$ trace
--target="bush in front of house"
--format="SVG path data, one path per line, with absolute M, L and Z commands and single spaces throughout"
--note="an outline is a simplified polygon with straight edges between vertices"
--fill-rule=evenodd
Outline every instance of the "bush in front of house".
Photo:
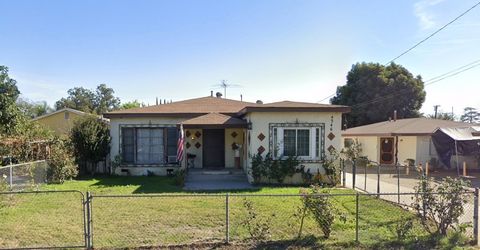
M 48 167 L 47 170 L 47 183 L 62 183 L 66 180 L 71 179 L 77 176 L 78 172 L 77 166 L 75 163 L 71 148 L 67 141 L 63 140 L 58 140 L 52 144 L 50 156 L 47 160 Z
M 80 173 L 82 174 L 87 172 L 87 164 L 95 164 L 105 159 L 110 150 L 110 143 L 111 139 L 110 135 L 109 126 L 105 121 L 95 116 L 89 115 L 75 122 L 70 135 L 73 146 L 75 158 L 80 167 Z M 93 167 L 91 172 L 93 173 Z
M 433 235 L 446 236 L 450 230 L 457 231 L 462 231 L 462 226 L 460 223 L 460 217 L 465 213 L 465 205 L 468 203 L 469 195 L 464 188 L 470 184 L 462 179 L 447 177 L 437 184 L 433 184 L 434 181 L 422 175 L 418 184 L 414 187 L 415 193 L 413 200 L 413 208 L 421 220 L 423 226 L 426 231 Z
M 251 173 L 255 183 L 261 183 L 265 181 L 268 182 L 275 181 L 282 184 L 287 176 L 292 177 L 295 173 L 299 172 L 298 166 L 300 162 L 296 156 L 290 156 L 285 159 L 273 159 L 271 153 L 267 153 L 264 158 L 261 154 L 255 154 L 252 158 L 252 164 Z

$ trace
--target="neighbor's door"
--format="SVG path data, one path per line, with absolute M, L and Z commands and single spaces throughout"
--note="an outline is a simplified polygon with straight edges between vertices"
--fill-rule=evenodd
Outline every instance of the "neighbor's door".
M 380 150 L 380 163 L 383 164 L 393 164 L 394 162 L 394 138 L 380 138 L 380 145 L 381 143 Z
M 223 129 L 204 129 L 203 134 L 204 138 L 203 139 L 203 168 L 225 168 L 225 133 Z

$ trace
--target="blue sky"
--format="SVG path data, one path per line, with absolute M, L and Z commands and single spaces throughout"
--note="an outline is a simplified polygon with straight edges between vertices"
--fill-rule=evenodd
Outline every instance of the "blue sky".
M 344 84 L 346 75 L 352 64 L 361 61 L 385 63 L 434 31 L 476 3 L 477 0 L 386 1 L 382 0 L 352 1 L 317 0 L 313 1 L 247 0 L 202 1 L 198 0 L 150 1 L 54 1 L 0 0 L 1 15 L 0 64 L 8 66 L 12 77 L 16 79 L 23 96 L 32 100 L 45 100 L 52 105 L 74 86 L 93 88 L 102 82 L 113 88 L 122 101 L 139 100 L 153 105 L 155 97 L 176 100 L 208 95 L 222 79 L 242 86 L 228 89 L 227 98 L 238 99 L 242 93 L 245 100 L 254 101 L 260 99 L 266 102 L 284 100 L 317 102 L 335 92 L 336 86 Z M 480 58 L 480 6 L 439 34 L 397 61 L 414 73 L 429 79 Z M 422 111 L 431 113 L 435 104 L 440 104 L 443 111 L 450 111 L 453 105 L 457 114 L 466 106 L 480 107 L 478 95 L 480 66 L 462 74 L 427 87 L 427 100 Z

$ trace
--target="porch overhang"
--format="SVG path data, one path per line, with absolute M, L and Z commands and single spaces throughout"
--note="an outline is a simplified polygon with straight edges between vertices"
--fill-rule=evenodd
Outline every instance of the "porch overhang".
M 183 121 L 178 125 L 183 125 L 184 128 L 196 128 L 209 129 L 230 128 L 247 128 L 248 124 L 246 121 L 239 118 L 234 117 L 223 114 L 215 113 L 210 113 L 205 115 L 204 115 L 187 120 Z

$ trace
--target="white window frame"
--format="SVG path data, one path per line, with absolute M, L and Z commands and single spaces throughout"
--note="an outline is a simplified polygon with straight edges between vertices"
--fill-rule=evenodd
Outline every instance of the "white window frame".
M 321 150 L 320 150 L 316 150 L 316 134 L 317 128 L 319 133 L 321 134 L 321 127 L 305 127 L 300 126 L 298 127 L 273 127 L 274 132 L 276 129 L 276 138 L 273 139 L 274 144 L 273 146 L 273 150 L 278 150 L 276 154 L 278 159 L 286 159 L 288 156 L 283 155 L 284 151 L 284 130 L 309 130 L 309 156 L 298 156 L 298 159 L 303 160 L 322 160 L 322 154 Z M 325 139 L 319 135 L 319 140 Z M 298 145 L 298 138 L 296 141 Z M 320 147 L 321 142 L 320 140 L 319 145 Z M 318 151 L 318 155 L 316 155 Z

